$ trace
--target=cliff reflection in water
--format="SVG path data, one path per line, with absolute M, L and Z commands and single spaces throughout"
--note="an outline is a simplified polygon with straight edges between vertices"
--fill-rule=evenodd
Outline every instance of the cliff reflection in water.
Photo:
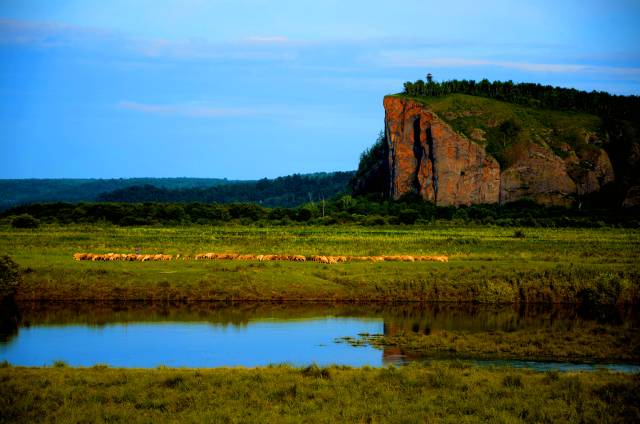
M 623 326 L 637 326 L 637 313 L 630 309 L 614 309 L 586 315 L 578 308 L 554 306 L 493 306 L 446 304 L 410 304 L 388 305 L 377 304 L 277 303 L 201 303 L 183 304 L 129 303 L 96 303 L 22 304 L 3 309 L 0 342 L 0 358 L 16 364 L 42 366 L 60 359 L 77 366 L 104 363 L 115 366 L 156 366 L 160 364 L 175 366 L 254 366 L 286 362 L 299 365 L 312 363 L 354 365 L 379 365 L 404 362 L 415 358 L 399 349 L 388 347 L 380 351 L 370 346 L 354 347 L 347 343 L 335 344 L 335 340 L 346 336 L 356 338 L 363 333 L 390 336 L 415 333 L 426 335 L 443 331 L 472 333 L 509 332 L 542 329 L 565 330 L 584 325 Z
M 514 331 L 532 328 L 544 328 L 569 329 L 578 322 L 591 321 L 607 325 L 628 325 L 640 322 L 638 311 L 632 307 L 595 310 L 583 310 L 572 305 L 514 305 L 492 306 L 471 304 L 425 303 L 381 304 L 347 304 L 343 303 L 247 302 L 237 303 L 217 302 L 187 303 L 152 303 L 144 302 L 102 303 L 80 302 L 76 303 L 25 303 L 5 308 L 0 316 L 2 336 L 9 337 L 20 327 L 49 325 L 84 324 L 91 326 L 100 326 L 115 323 L 150 322 L 204 322 L 242 327 L 253 321 L 264 319 L 299 320 L 307 318 L 328 317 L 376 318 L 384 320 L 384 335 L 394 335 L 401 331 L 428 334 L 433 330 L 442 330 L 476 332 L 497 331 Z

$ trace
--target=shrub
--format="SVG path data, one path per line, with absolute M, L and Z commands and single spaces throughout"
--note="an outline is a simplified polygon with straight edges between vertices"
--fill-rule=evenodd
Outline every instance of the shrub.
M 145 217 L 131 216 L 127 216 L 120 220 L 119 225 L 122 226 L 141 226 L 152 225 L 153 221 Z
M 12 219 L 11 224 L 12 228 L 38 228 L 39 224 L 38 220 L 29 214 L 25 213 L 17 216 Z
M 332 218 L 335 219 L 336 223 L 341 223 L 341 224 L 353 222 L 354 218 L 353 217 L 350 213 L 342 211 L 342 212 L 333 213 Z
M 435 368 L 434 372 L 428 376 L 428 380 L 431 387 L 438 389 L 446 388 L 450 389 L 455 387 L 458 383 L 458 377 L 455 373 L 451 372 L 448 368 L 439 366 L 440 367 Z
M 21 281 L 19 267 L 9 256 L 3 255 L 5 256 L 0 257 L 0 300 L 14 295 Z
M 374 215 L 368 217 L 362 221 L 362 225 L 369 226 L 373 226 L 386 225 L 387 223 L 386 219 L 383 217 L 379 215 Z
M 398 218 L 401 223 L 407 224 L 409 225 L 414 224 L 417 219 L 418 219 L 419 215 L 418 211 L 417 211 L 413 209 L 405 209 L 399 212 Z
M 587 307 L 596 307 L 616 304 L 621 293 L 623 284 L 620 278 L 614 274 L 607 273 L 600 276 L 593 287 L 588 287 L 583 289 L 578 292 L 578 297 L 583 305 Z
M 309 221 L 312 217 L 313 215 L 311 210 L 307 208 L 300 208 L 298 211 L 296 219 L 301 222 L 305 222 Z
M 177 376 L 173 377 L 170 377 L 165 379 L 162 383 L 163 386 L 169 388 L 176 388 L 181 386 L 186 383 L 185 382 L 183 377 L 181 376 Z
M 502 384 L 503 382 L 503 386 L 510 388 L 521 388 L 523 385 L 521 378 L 521 376 L 517 375 L 506 375 L 503 379 Z
M 328 368 L 321 368 L 316 365 L 317 364 L 313 364 L 301 370 L 302 375 L 306 377 L 310 377 L 324 379 L 331 379 L 331 374 Z
M 555 370 L 550 370 L 545 373 L 545 376 L 543 380 L 546 384 L 550 384 L 553 382 L 559 381 L 560 377 L 559 372 Z

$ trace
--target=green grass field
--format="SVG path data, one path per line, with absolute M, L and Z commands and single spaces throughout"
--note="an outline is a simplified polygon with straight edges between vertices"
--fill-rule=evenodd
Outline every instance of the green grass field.
M 24 319 L 35 324 L 81 322 L 95 323 L 161 319 L 143 309 L 100 309 L 96 304 L 78 303 L 78 312 L 50 301 L 85 300 L 305 300 L 376 302 L 383 316 L 399 314 L 389 303 L 399 301 L 467 301 L 479 303 L 562 302 L 598 305 L 614 303 L 637 304 L 640 297 L 640 231 L 624 229 L 516 229 L 435 225 L 373 229 L 358 227 L 285 227 L 211 226 L 124 228 L 108 226 L 43 226 L 31 231 L 0 227 L 0 254 L 8 254 L 21 266 L 23 281 L 16 294 Z M 607 372 L 583 373 L 545 373 L 507 368 L 482 368 L 458 361 L 437 361 L 398 368 L 288 367 L 197 369 L 130 369 L 53 367 L 47 368 L 0 367 L 0 422 L 395 422 L 632 422 L 640 420 L 640 376 Z M 638 361 L 638 330 L 634 322 L 610 326 L 593 321 L 576 321 L 570 328 L 550 327 L 542 329 L 523 328 L 513 331 L 432 331 L 429 336 L 401 331 L 413 325 L 411 320 L 397 324 L 399 331 L 369 341 L 381 349 L 400 349 L 414 356 L 445 353 L 449 356 L 600 361 Z M 310 263 L 241 261 L 79 262 L 72 259 L 73 252 L 130 253 L 140 252 L 191 255 L 200 252 L 355 255 L 449 255 L 449 263 L 358 262 L 329 265 Z M 185 306 L 174 311 L 176 319 L 192 319 L 209 313 L 226 322 L 239 322 L 260 314 L 259 306 L 242 306 L 202 312 L 200 303 L 179 303 Z M 306 306 L 296 303 L 307 315 L 333 308 L 348 314 L 350 306 Z M 45 300 L 54 309 L 25 309 L 31 300 Z M 271 308 L 282 308 L 276 316 L 293 313 L 286 304 L 268 307 L 264 314 L 273 315 Z M 167 317 L 161 302 L 155 303 L 159 316 Z M 406 316 L 423 316 L 409 309 Z
M 640 419 L 640 380 L 638 376 L 605 372 L 589 373 L 544 373 L 504 368 L 479 368 L 460 362 L 438 362 L 430 365 L 375 369 L 367 368 L 355 369 L 340 367 L 319 368 L 314 366 L 303 369 L 280 366 L 255 369 L 114 369 L 99 367 L 85 369 L 60 367 L 48 368 L 0 368 L 0 422 L 24 423 L 31 422 L 155 422 L 407 422 L 567 422 L 594 423 L 633 422 Z
M 491 227 L 420 226 L 371 229 L 356 227 L 292 227 L 264 228 L 240 226 L 214 227 L 209 226 L 124 228 L 108 226 L 44 226 L 34 230 L 0 229 L 0 253 L 10 255 L 23 269 L 23 283 L 16 296 L 22 300 L 135 300 L 339 300 L 362 301 L 472 301 L 485 303 L 516 302 L 552 302 L 637 303 L 640 296 L 640 231 L 625 229 L 521 229 L 525 237 L 516 237 L 514 229 Z M 358 262 L 330 265 L 311 263 L 241 261 L 102 262 L 72 261 L 73 252 L 109 253 L 133 253 L 138 247 L 142 252 L 190 255 L 200 252 L 355 255 L 433 254 L 450 256 L 449 263 Z

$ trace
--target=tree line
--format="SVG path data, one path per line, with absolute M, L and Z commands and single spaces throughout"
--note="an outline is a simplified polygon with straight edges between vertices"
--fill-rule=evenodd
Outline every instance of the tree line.
M 0 221 L 18 228 L 37 228 L 39 224 L 111 224 L 121 226 L 174 225 L 256 225 L 260 226 L 285 225 L 340 225 L 345 224 L 369 226 L 408 225 L 430 225 L 436 222 L 445 222 L 513 227 L 586 227 L 617 226 L 640 228 L 640 221 L 637 210 L 613 210 L 601 208 L 584 208 L 547 207 L 524 201 L 501 205 L 474 205 L 466 207 L 439 207 L 424 201 L 416 194 L 409 194 L 396 201 L 380 199 L 373 195 L 354 197 L 350 195 L 341 195 L 328 200 L 308 202 L 295 208 L 267 208 L 253 203 L 232 203 L 228 204 L 206 203 L 56 203 L 26 205 L 10 209 L 0 214 Z
M 194 188 L 203 188 L 237 182 L 232 180 L 212 178 L 183 178 L 125 178 L 103 179 L 8 179 L 0 180 L 0 210 L 19 205 L 31 203 L 60 201 L 65 202 L 95 202 L 100 194 L 132 186 L 139 186 L 148 184 L 169 189 Z
M 609 118 L 622 119 L 634 122 L 640 122 L 640 97 L 615 95 L 600 91 L 583 91 L 571 88 L 565 88 L 533 83 L 515 83 L 511 81 L 496 81 L 490 82 L 487 78 L 477 82 L 473 80 L 458 80 L 454 79 L 440 82 L 418 80 L 414 82 L 405 82 L 403 94 L 420 97 L 420 96 L 433 97 L 454 94 L 465 94 L 491 98 L 511 103 L 538 108 L 584 112 L 597 115 L 603 118 Z
M 192 188 L 170 189 L 147 184 L 128 187 L 101 194 L 97 200 L 103 202 L 151 202 L 184 203 L 196 202 L 207 203 L 235 203 L 239 202 L 254 203 L 269 207 L 296 207 L 304 203 L 332 197 L 340 193 L 346 193 L 348 183 L 353 176 L 353 172 L 334 172 L 305 175 L 294 174 L 289 176 L 245 182 L 238 182 L 202 188 Z

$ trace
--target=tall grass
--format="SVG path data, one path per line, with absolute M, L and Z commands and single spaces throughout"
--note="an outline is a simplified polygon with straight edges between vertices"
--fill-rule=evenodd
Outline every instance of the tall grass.
M 623 229 L 528 229 L 526 238 L 513 238 L 513 229 L 489 227 L 447 227 L 370 229 L 358 227 L 282 227 L 276 228 L 195 226 L 167 228 L 123 228 L 108 226 L 45 226 L 34 230 L 0 228 L 0 253 L 9 253 L 25 270 L 22 287 L 17 291 L 20 299 L 165 300 L 301 300 L 416 301 L 472 301 L 488 303 L 515 302 L 637 302 L 640 270 L 640 231 Z M 354 255 L 441 254 L 450 256 L 450 263 L 353 263 L 330 265 L 307 263 L 211 262 L 179 261 L 156 263 L 79 263 L 70 259 L 74 252 L 131 253 L 136 252 L 192 255 L 199 252 Z
M 33 369 L 5 367 L 0 369 L 0 409 L 3 422 L 155 422 L 480 422 L 632 422 L 640 419 L 640 381 L 637 376 L 601 372 L 557 375 L 551 379 L 547 374 L 521 370 L 476 368 L 460 363 L 435 363 L 430 366 L 410 366 L 401 368 L 357 369 L 338 367 L 300 369 L 283 366 L 252 369 L 178 369 L 130 370 L 99 367 L 80 369 L 66 367 Z

